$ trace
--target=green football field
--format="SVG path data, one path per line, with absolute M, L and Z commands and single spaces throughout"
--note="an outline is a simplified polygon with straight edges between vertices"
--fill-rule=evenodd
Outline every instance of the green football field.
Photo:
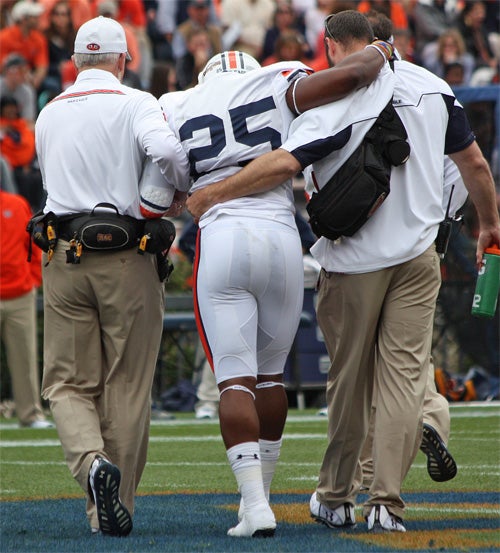
M 228 465 L 217 421 L 196 421 L 193 413 L 179 414 L 171 421 L 153 421 L 147 466 L 138 493 L 133 532 L 128 538 L 90 537 L 85 519 L 83 493 L 68 472 L 55 430 L 19 429 L 13 420 L 0 420 L 0 551 L 346 551 L 500 551 L 500 403 L 464 403 L 451 405 L 452 429 L 449 448 L 458 464 L 458 475 L 447 483 L 435 483 L 427 475 L 425 456 L 420 451 L 404 484 L 403 497 L 407 503 L 406 534 L 368 534 L 361 516 L 362 495 L 356 511 L 358 526 L 352 533 L 337 533 L 313 522 L 309 516 L 308 501 L 315 484 L 326 441 L 326 418 L 317 415 L 315 410 L 291 410 L 287 422 L 281 456 L 273 483 L 271 500 L 278 522 L 276 537 L 266 540 L 238 539 L 226 537 L 226 530 L 236 522 L 238 499 L 234 478 Z

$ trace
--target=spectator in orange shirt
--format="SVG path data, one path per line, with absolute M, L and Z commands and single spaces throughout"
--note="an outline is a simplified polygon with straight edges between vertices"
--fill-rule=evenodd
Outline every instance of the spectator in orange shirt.
M 35 154 L 35 140 L 34 131 L 30 129 L 25 119 L 20 117 L 20 109 L 17 100 L 9 96 L 5 96 L 0 99 L 0 152 L 7 160 L 13 169 L 23 167 L 33 162 Z
M 43 195 L 43 186 L 40 171 L 32 165 L 35 158 L 35 135 L 33 130 L 25 119 L 20 116 L 19 104 L 15 98 L 9 96 L 5 96 L 0 99 L 0 153 L 7 161 L 12 168 L 15 180 L 19 193 L 29 201 L 33 210 L 37 211 L 41 206 Z
M 0 190 L 0 335 L 5 352 L 12 383 L 12 390 L 16 412 L 20 426 L 34 428 L 53 428 L 53 424 L 45 419 L 41 406 L 37 346 L 37 331 L 36 290 L 41 284 L 41 250 L 34 246 L 31 263 L 27 262 L 29 243 L 29 236 L 25 229 L 32 214 L 28 203 L 22 196 Z
M 21 0 L 14 5 L 11 12 L 11 17 L 14 23 L 8 26 L 0 31 L 0 63 L 11 53 L 21 54 L 27 61 L 31 70 L 31 80 L 34 87 L 38 90 L 47 73 L 49 60 L 47 40 L 43 34 L 38 30 L 39 18 L 44 8 L 39 4 L 30 2 L 26 0 Z
M 146 29 L 146 17 L 145 8 L 142 0 L 121 0 L 118 7 L 119 9 L 117 19 L 120 23 L 127 23 L 138 29 Z

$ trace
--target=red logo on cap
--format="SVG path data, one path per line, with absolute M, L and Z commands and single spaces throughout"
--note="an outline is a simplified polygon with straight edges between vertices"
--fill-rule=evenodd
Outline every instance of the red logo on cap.
M 100 45 L 95 43 L 91 43 L 87 45 L 86 48 L 91 51 L 96 51 L 100 49 Z

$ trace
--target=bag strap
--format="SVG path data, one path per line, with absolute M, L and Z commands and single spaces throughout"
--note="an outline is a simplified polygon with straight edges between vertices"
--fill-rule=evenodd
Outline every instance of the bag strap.
M 121 215 L 120 214 L 116 206 L 113 204 L 106 202 L 102 202 L 95 205 L 90 214 L 90 215 L 94 215 L 94 211 L 98 208 L 107 208 L 111 209 L 115 211 L 117 215 Z

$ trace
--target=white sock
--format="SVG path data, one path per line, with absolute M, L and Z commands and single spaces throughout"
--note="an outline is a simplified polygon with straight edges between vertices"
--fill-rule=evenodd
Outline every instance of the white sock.
M 238 489 L 243 499 L 246 511 L 250 511 L 261 508 L 264 505 L 268 506 L 264 490 L 261 465 L 259 445 L 257 442 L 245 442 L 232 447 L 226 451 L 227 456 L 238 485 Z
M 282 439 L 274 441 L 259 439 L 260 454 L 261 460 L 263 482 L 265 495 L 269 502 L 271 484 L 275 471 L 277 462 L 279 458 L 282 443 Z

